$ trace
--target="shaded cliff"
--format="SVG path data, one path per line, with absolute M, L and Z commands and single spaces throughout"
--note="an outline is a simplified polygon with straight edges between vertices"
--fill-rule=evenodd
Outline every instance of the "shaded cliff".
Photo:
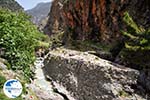
M 64 24 L 64 19 L 61 19 L 65 17 L 62 16 L 63 8 L 62 10 L 63 5 L 63 1 L 65 0 L 54 0 L 52 3 L 51 9 L 49 15 L 48 14 L 49 18 L 46 25 L 43 30 L 45 33 L 49 35 L 53 33 L 58 33 L 60 29 L 64 29 L 65 23 Z
M 23 7 L 18 4 L 15 0 L 0 0 L 0 7 L 2 8 L 6 8 L 12 11 L 23 11 Z
M 46 33 L 50 35 L 51 34 L 59 32 L 58 30 L 62 30 L 63 29 L 66 33 L 66 38 L 67 40 L 69 36 L 70 37 L 74 40 L 86 40 L 103 41 L 106 43 L 111 43 L 116 41 L 120 39 L 121 37 L 120 30 L 125 29 L 125 25 L 124 25 L 122 20 L 123 14 L 126 10 L 127 11 L 131 14 L 134 19 L 138 24 L 139 25 L 143 26 L 146 28 L 148 28 L 150 24 L 150 16 L 148 16 L 150 13 L 150 1 L 146 0 L 118 0 L 117 1 L 111 0 L 54 0 L 49 16 L 50 17 L 47 24 L 45 28 Z

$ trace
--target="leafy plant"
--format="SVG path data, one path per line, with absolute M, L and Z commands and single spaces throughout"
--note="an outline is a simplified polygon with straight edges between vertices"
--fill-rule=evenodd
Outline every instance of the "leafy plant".
M 62 42 L 63 38 L 64 32 L 62 32 L 55 34 L 51 35 L 50 39 L 51 43 L 50 41 L 50 47 L 53 49 L 57 47 L 61 46 L 63 41 Z
M 4 48 L 5 55 L 4 53 L 3 58 L 7 59 L 11 66 L 10 65 L 10 69 L 22 71 L 26 79 L 30 79 L 28 78 L 32 77 L 33 73 L 31 70 L 31 67 L 35 59 L 35 47 L 37 47 L 42 36 L 42 35 L 37 29 L 29 20 L 30 17 L 25 14 L 26 13 L 21 12 L 15 13 L 8 10 L 0 9 L 0 48 Z
M 129 65 L 135 68 L 141 69 L 142 68 L 148 67 L 150 63 L 149 64 L 150 60 L 150 55 L 149 57 L 150 51 L 150 29 L 144 29 L 143 27 L 139 26 L 134 22 L 132 18 L 127 11 L 126 13 L 125 11 L 124 16 L 123 21 L 124 19 L 124 21 L 127 25 L 127 29 L 126 31 L 122 31 L 123 34 L 126 38 L 124 42 L 125 42 L 125 49 L 124 47 L 120 54 L 122 59 L 123 59 L 123 62 L 127 65 Z
M 0 89 L 2 89 L 5 82 L 6 82 L 6 78 L 4 76 L 0 75 Z
M 12 100 L 12 99 L 7 97 L 1 90 L 0 92 L 0 100 Z M 23 100 L 21 96 L 18 97 L 13 99 L 14 100 Z
M 127 49 L 136 51 L 139 50 L 150 50 L 150 29 L 145 29 L 141 27 L 140 27 L 136 24 L 128 13 L 129 12 L 125 12 L 124 15 L 124 19 L 123 17 L 124 22 L 128 25 L 128 29 L 127 32 L 123 31 L 122 30 L 123 35 L 127 37 L 128 39 L 125 44 L 125 46 Z

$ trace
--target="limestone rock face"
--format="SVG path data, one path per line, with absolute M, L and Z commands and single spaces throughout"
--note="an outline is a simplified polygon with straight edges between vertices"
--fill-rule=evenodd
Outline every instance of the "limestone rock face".
M 64 18 L 62 14 L 63 10 L 62 8 L 63 6 L 63 1 L 65 0 L 54 0 L 52 3 L 51 9 L 49 15 L 48 14 L 49 18 L 45 27 L 43 30 L 46 34 L 50 35 L 54 33 L 58 33 L 60 31 L 58 30 L 64 29 L 64 25 L 65 27 L 64 22 Z
M 34 8 L 27 10 L 26 13 L 32 16 L 32 19 L 31 19 L 34 24 L 39 25 L 40 25 L 42 20 L 43 20 L 47 17 L 51 7 L 51 2 L 47 2 L 47 3 L 42 2 L 42 3 L 37 4 Z
M 57 33 L 59 29 L 63 29 L 63 30 L 68 32 L 67 36 L 71 36 L 71 38 L 81 40 L 89 40 L 104 41 L 107 43 L 111 43 L 121 38 L 120 30 L 125 28 L 122 21 L 123 13 L 126 11 L 128 11 L 135 21 L 136 22 L 140 25 L 146 28 L 150 27 L 150 15 L 149 17 L 150 11 L 150 1 L 148 0 L 54 0 L 51 10 L 49 14 L 49 20 L 45 28 L 47 34 Z
M 89 54 L 86 52 L 79 52 L 71 50 L 67 50 L 62 48 L 54 51 L 50 51 L 48 56 L 44 63 L 45 65 L 44 69 L 45 73 L 45 75 L 49 77 L 54 81 L 59 84 L 65 87 L 76 100 L 131 100 L 131 99 L 135 100 L 137 99 L 130 94 L 134 94 L 135 90 L 130 87 L 136 85 L 137 79 L 139 72 L 135 70 L 121 66 L 105 60 L 96 57 L 96 56 Z M 129 95 L 124 95 L 124 94 L 128 94 Z M 140 99 L 143 100 L 145 99 Z

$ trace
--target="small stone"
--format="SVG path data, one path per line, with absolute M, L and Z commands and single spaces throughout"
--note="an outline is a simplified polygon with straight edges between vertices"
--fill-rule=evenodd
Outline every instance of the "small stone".
M 7 68 L 7 67 L 4 63 L 0 62 L 0 69 L 2 70 L 6 70 Z

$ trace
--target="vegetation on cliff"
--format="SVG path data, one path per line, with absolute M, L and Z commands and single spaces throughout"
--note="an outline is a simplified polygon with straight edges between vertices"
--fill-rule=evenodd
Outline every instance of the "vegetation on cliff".
M 123 30 L 123 36 L 124 34 L 127 38 L 128 36 L 128 39 L 125 44 L 125 47 L 131 50 L 137 51 L 138 50 L 150 50 L 150 29 L 145 29 L 141 27 L 138 27 L 138 26 L 133 20 L 127 12 L 125 12 L 124 21 L 127 23 L 128 27 L 127 32 L 124 32 Z
M 127 11 L 126 13 L 125 11 L 124 16 L 123 21 L 124 19 L 124 21 L 127 25 L 127 29 L 126 31 L 122 31 L 122 32 L 125 37 L 124 41 L 125 43 L 125 49 L 123 49 L 121 53 L 122 53 L 121 56 L 122 54 L 122 59 L 124 59 L 127 64 L 128 64 L 132 67 L 133 66 L 138 69 L 142 67 L 143 68 L 144 66 L 144 68 L 149 66 L 150 56 L 149 58 L 150 50 L 150 29 L 145 29 L 142 27 L 137 25 Z
M 33 23 L 39 26 L 43 23 L 40 22 L 45 19 L 47 16 L 50 10 L 51 4 L 51 2 L 47 2 L 49 3 L 41 3 L 37 4 L 37 6 L 31 9 L 26 11 L 26 13 L 27 13 L 33 17 L 31 19 Z
M 12 11 L 16 11 L 14 12 L 19 11 L 23 11 L 23 7 L 22 7 L 14 0 L 0 0 L 0 8 L 3 8 L 8 9 Z

